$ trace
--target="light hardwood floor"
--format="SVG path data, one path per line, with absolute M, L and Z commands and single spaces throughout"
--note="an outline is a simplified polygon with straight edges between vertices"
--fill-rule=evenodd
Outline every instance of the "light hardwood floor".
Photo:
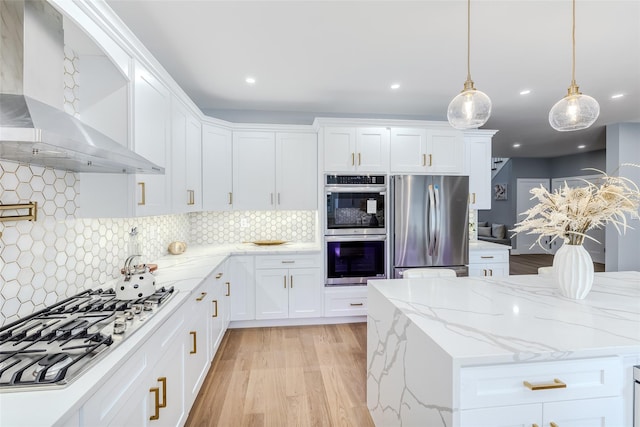
M 366 404 L 366 323 L 272 328 L 232 329 L 228 330 L 186 423 L 186 427 L 215 426 L 356 426 L 360 427 L 373 426 Z

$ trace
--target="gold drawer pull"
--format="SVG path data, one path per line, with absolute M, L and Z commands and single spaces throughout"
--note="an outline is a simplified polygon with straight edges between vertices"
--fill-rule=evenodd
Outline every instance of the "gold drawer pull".
M 557 424 L 554 422 L 550 422 L 550 427 L 559 427 L 558 424 Z
M 534 423 L 533 425 L 532 423 L 532 427 L 539 427 L 538 424 Z
M 165 408 L 167 405 L 167 378 L 165 377 L 160 377 L 156 380 L 162 384 L 162 400 L 159 404 L 160 409 L 161 408 Z
M 233 198 L 232 196 L 232 192 L 229 192 L 228 195 L 228 204 L 231 205 L 232 205 Z
M 227 290 L 227 292 L 225 296 L 230 296 L 230 282 L 226 282 Z
M 430 167 L 433 166 L 433 162 L 431 161 L 433 160 L 432 156 L 433 158 L 432 154 L 429 154 L 429 165 Z
M 422 154 L 423 162 L 423 166 L 426 166 L 426 154 Z
M 362 165 L 361 164 L 361 153 L 358 153 L 358 166 Z
M 205 298 L 207 294 L 206 292 L 202 292 L 200 297 L 196 298 L 196 301 L 201 301 Z
M 553 383 L 541 383 L 533 384 L 527 381 L 523 381 L 524 386 L 528 388 L 533 391 L 540 390 L 566 388 L 566 383 L 563 382 L 556 378 L 553 381 Z
M 223 273 L 219 272 L 221 273 L 216 274 L 215 278 L 218 279 L 220 279 L 223 275 Z
M 352 166 L 356 165 L 355 164 L 355 153 L 351 153 Z
M 350 303 L 350 306 L 363 306 L 363 303 Z
M 193 339 L 193 350 L 189 352 L 191 353 L 189 354 L 196 354 L 197 352 L 197 340 L 196 331 L 190 331 L 190 335 L 192 335 Z
M 493 256 L 481 256 L 482 259 L 492 259 L 495 257 Z
M 157 387 L 153 387 L 155 388 L 151 388 L 148 390 L 152 393 L 154 393 L 155 409 L 154 415 L 150 416 L 149 420 L 158 420 L 159 418 L 160 401 L 159 400 L 159 388 Z
M 295 262 L 295 260 L 284 260 L 280 262 L 283 264 L 294 264 Z
M 218 301 L 216 300 L 212 300 L 213 304 L 215 304 L 215 311 L 213 315 L 211 316 L 215 318 L 218 317 Z
M 285 286 L 283 286 L 286 290 L 287 286 L 286 281 L 286 275 L 284 275 L 283 278 L 283 285 Z
M 293 275 L 291 275 L 290 278 L 290 288 L 293 288 Z

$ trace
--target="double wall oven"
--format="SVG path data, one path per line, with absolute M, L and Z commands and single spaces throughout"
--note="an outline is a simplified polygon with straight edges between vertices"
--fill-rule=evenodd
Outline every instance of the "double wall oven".
M 345 285 L 366 285 L 368 279 L 387 278 L 386 263 L 386 237 L 387 231 L 386 224 L 387 184 L 385 175 L 325 175 L 325 220 L 324 227 L 326 260 L 325 271 L 325 282 L 326 286 Z

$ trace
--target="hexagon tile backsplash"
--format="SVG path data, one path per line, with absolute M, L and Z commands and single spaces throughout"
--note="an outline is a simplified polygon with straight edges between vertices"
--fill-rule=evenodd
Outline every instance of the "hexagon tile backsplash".
M 76 217 L 81 207 L 76 205 L 79 177 L 75 173 L 0 160 L 0 204 L 38 202 L 38 221 L 0 222 L 0 326 L 11 322 L 88 288 L 94 287 L 105 281 L 117 278 L 128 254 L 129 231 L 136 226 L 143 260 L 149 262 L 167 253 L 167 246 L 171 241 L 180 240 L 192 244 L 235 243 L 245 240 L 276 238 L 298 241 L 314 241 L 316 233 L 316 211 L 266 212 L 207 212 L 151 217 L 116 219 L 82 219 Z

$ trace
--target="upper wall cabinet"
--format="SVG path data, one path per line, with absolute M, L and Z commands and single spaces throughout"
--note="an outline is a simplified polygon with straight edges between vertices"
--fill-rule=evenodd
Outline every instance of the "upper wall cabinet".
M 203 124 L 202 129 L 202 196 L 203 210 L 210 211 L 218 211 L 231 210 L 233 206 L 232 167 L 232 132 L 223 128 L 209 124 Z
M 390 169 L 392 173 L 422 173 L 445 174 L 464 174 L 465 150 L 463 135 L 460 131 L 446 129 L 404 128 L 393 128 L 391 132 Z
M 291 209 L 308 210 L 317 208 L 317 142 L 315 133 L 292 133 L 254 132 L 233 132 L 233 208 L 237 210 L 254 210 Z
M 172 167 L 172 204 L 174 213 L 180 213 L 198 211 L 202 209 L 202 165 L 201 161 L 202 155 L 202 138 L 201 125 L 197 117 L 192 113 L 176 98 L 172 98 L 172 110 L 171 129 L 172 139 L 171 143 L 172 149 L 171 163 Z
M 492 153 L 491 149 L 492 138 L 491 134 L 487 135 L 477 134 L 465 134 L 464 138 L 467 151 L 467 159 L 469 179 L 470 205 L 470 209 L 491 209 L 491 197 L 492 193 L 491 172 L 491 159 Z
M 170 135 L 170 92 L 160 81 L 137 62 L 135 62 L 133 97 L 134 148 L 135 152 L 165 169 L 165 175 L 136 175 L 136 192 L 135 203 L 137 216 L 156 215 L 167 214 L 170 210 L 171 202 L 170 198 L 171 190 L 170 184 L 171 172 L 171 166 L 168 161 L 171 152 Z
M 324 147 L 324 172 L 387 172 L 388 166 L 390 133 L 388 128 L 327 127 L 323 129 Z

